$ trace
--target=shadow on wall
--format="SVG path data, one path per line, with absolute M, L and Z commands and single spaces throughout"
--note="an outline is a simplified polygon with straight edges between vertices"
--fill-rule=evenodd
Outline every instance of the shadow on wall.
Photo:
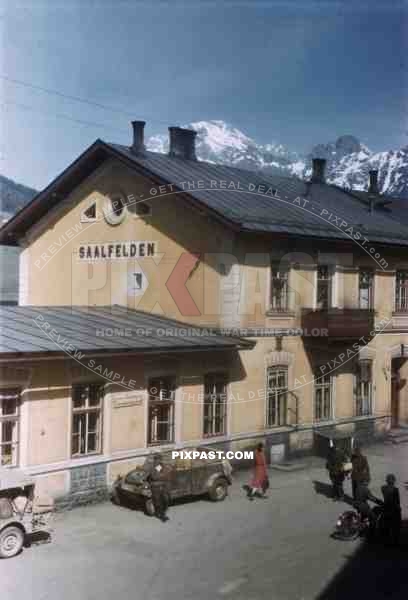
M 344 544 L 344 555 L 348 560 L 343 569 L 337 573 L 325 589 L 317 596 L 314 600 L 343 600 L 355 598 L 366 598 L 372 600 L 406 600 L 408 596 L 408 578 L 407 574 L 408 556 L 408 521 L 404 519 L 401 535 L 400 547 L 395 548 L 373 543 L 363 542 L 356 552 L 351 555 L 351 548 L 348 546 L 349 542 L 338 542 Z

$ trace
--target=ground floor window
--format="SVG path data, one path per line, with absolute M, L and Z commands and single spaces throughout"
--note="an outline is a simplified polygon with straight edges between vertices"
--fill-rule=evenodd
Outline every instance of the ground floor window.
M 269 427 L 282 426 L 287 424 L 287 409 L 288 387 L 288 371 L 287 367 L 278 366 L 268 367 L 267 374 L 267 392 L 266 396 L 267 400 L 267 426 Z
M 174 420 L 176 383 L 174 377 L 167 377 L 163 378 L 157 378 L 150 380 L 149 385 L 148 427 L 148 444 L 153 445 L 157 445 L 165 443 L 172 443 L 174 440 Z
M 370 360 L 362 360 L 357 362 L 355 378 L 355 394 L 356 416 L 364 416 L 372 414 L 372 364 Z
M 91 454 L 100 453 L 102 449 L 102 414 L 104 390 L 103 384 L 79 384 L 73 386 L 72 391 L 72 456 L 79 456 Z
M 227 378 L 225 374 L 210 374 L 205 377 L 204 388 L 204 411 L 203 432 L 204 436 L 211 436 L 226 434 L 227 391 Z
M 20 395 L 19 390 L 13 389 L 0 390 L 0 466 L 16 466 L 18 462 L 19 424 L 19 415 Z
M 332 379 L 330 374 L 322 374 L 319 368 L 317 369 L 314 376 L 314 412 L 316 421 L 323 421 L 332 419 Z

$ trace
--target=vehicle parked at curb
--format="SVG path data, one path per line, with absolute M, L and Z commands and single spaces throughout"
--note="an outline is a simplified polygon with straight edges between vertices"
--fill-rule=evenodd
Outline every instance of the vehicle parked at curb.
M 232 481 L 232 467 L 228 460 L 202 458 L 190 459 L 172 458 L 172 452 L 160 453 L 166 472 L 167 487 L 170 501 L 184 497 L 199 496 L 207 496 L 213 501 L 223 501 L 228 494 L 228 488 Z M 131 503 L 142 507 L 147 515 L 153 516 L 155 511 L 153 506 L 151 489 L 147 479 L 146 469 L 153 457 L 148 457 L 143 465 L 134 469 L 125 475 L 117 478 L 112 487 L 111 497 L 113 502 L 117 504 Z M 210 448 L 200 448 L 200 450 L 206 451 Z
M 36 533 L 47 534 L 48 540 L 51 532 L 49 525 L 53 510 L 50 504 L 39 505 L 35 503 L 35 482 L 26 476 L 23 472 L 16 469 L 10 469 L 0 468 L 0 558 L 10 558 L 18 554 L 24 546 L 29 546 L 31 542 L 31 536 Z

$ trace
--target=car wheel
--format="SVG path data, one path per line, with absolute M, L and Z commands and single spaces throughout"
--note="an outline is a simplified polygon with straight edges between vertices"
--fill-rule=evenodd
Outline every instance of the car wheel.
M 119 506 L 121 504 L 121 500 L 119 492 L 117 488 L 115 487 L 112 491 L 111 495 L 111 499 L 112 503 Z
M 145 508 L 144 506 L 145 514 L 149 516 L 154 516 L 155 514 L 155 510 L 154 505 L 152 499 L 147 499 L 145 502 Z
M 5 528 L 0 534 L 0 558 L 9 558 L 14 556 L 18 554 L 21 550 L 23 546 L 25 536 L 23 531 L 19 527 L 11 526 Z
M 223 501 L 228 494 L 228 482 L 224 479 L 220 478 L 215 481 L 212 485 L 209 491 L 209 496 L 212 501 Z

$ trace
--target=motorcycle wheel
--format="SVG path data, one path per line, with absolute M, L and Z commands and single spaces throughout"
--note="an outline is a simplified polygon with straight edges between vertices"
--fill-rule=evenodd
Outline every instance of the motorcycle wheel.
M 337 529 L 335 537 L 347 541 L 352 541 L 358 538 L 360 534 L 360 520 L 357 514 L 353 512 L 350 512 L 342 516 L 342 525 Z

